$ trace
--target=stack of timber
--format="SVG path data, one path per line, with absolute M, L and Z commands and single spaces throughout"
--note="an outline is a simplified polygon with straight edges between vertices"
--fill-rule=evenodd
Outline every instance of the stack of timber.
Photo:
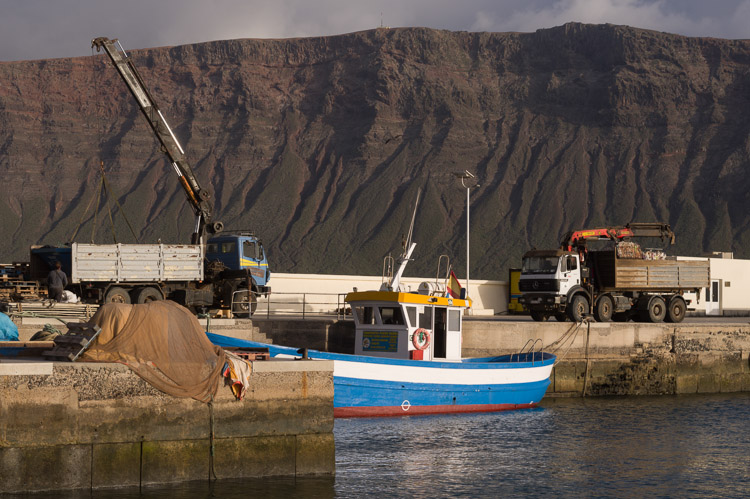
M 98 305 L 94 304 L 81 304 L 59 303 L 52 301 L 35 301 L 33 302 L 13 302 L 9 304 L 11 314 L 18 315 L 24 317 L 53 318 L 59 319 L 63 321 L 87 321 L 95 314 L 98 309 Z
M 90 325 L 86 323 L 67 323 L 68 333 L 64 335 L 60 335 L 54 338 L 54 347 L 49 351 L 44 351 L 43 356 L 50 360 L 62 361 L 67 360 L 73 362 L 81 355 L 101 332 L 101 327 L 94 325 Z

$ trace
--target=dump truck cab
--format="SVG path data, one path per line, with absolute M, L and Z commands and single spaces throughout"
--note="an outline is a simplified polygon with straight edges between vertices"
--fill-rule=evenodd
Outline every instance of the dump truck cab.
M 579 255 L 574 252 L 559 249 L 555 250 L 532 250 L 524 254 L 519 284 L 519 288 L 522 294 L 518 301 L 528 308 L 535 320 L 545 320 L 541 317 L 563 313 L 573 293 L 583 291 L 582 285 L 587 274 L 587 269 L 582 269 Z
M 246 270 L 250 273 L 258 293 L 264 294 L 270 279 L 270 274 L 263 244 L 255 235 L 249 232 L 241 232 L 239 233 L 223 233 L 210 239 L 207 244 L 206 251 L 206 261 L 211 262 L 220 261 L 228 270 Z

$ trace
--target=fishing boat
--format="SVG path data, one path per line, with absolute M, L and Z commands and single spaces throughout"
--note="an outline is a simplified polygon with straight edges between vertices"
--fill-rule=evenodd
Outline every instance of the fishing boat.
M 253 342 L 208 333 L 213 344 L 225 347 L 267 347 L 272 358 L 332 359 L 334 366 L 334 417 L 365 417 L 500 411 L 535 407 L 545 394 L 556 357 L 552 354 L 534 350 L 535 342 L 528 350 L 508 355 L 480 358 L 461 358 L 463 314 L 471 305 L 471 300 L 465 296 L 465 289 L 454 290 L 447 274 L 443 286 L 439 281 L 422 283 L 415 292 L 400 289 L 400 279 L 416 245 L 411 240 L 414 216 L 396 274 L 384 271 L 384 283 L 377 291 L 354 291 L 347 294 L 346 301 L 351 307 L 355 326 L 354 354 L 333 353 Z M 384 269 L 393 267 L 384 263 Z

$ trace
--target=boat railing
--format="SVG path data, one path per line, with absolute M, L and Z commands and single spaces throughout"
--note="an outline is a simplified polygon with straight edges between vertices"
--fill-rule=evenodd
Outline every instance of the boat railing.
M 436 282 L 436 287 L 441 290 L 442 293 L 445 293 L 450 276 L 450 272 L 451 268 L 450 263 L 450 257 L 444 254 L 439 257 L 438 261 L 438 265 L 435 282 Z M 445 278 L 441 279 L 441 272 L 443 268 L 442 262 L 445 261 L 444 270 L 445 270 L 444 274 Z M 442 280 L 442 290 L 441 287 L 441 280 Z
M 521 355 L 527 354 L 531 354 L 531 361 L 533 366 L 536 358 L 536 353 L 541 353 L 543 349 L 543 343 L 540 337 L 536 339 L 529 339 L 521 349 L 518 353 L 511 354 L 510 359 L 512 363 L 513 359 L 513 356 L 516 355 L 516 359 L 520 360 Z M 539 344 L 539 349 L 535 350 L 536 344 Z M 542 356 L 540 354 L 540 360 L 542 360 Z
M 344 301 L 347 293 L 299 292 L 278 292 L 274 291 L 265 296 L 257 296 L 257 307 L 253 316 L 257 318 L 285 317 L 306 319 L 311 318 L 351 319 L 352 315 L 351 306 Z

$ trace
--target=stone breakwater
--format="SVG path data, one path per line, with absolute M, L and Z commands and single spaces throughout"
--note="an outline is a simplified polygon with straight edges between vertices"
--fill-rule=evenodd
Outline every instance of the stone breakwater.
M 212 407 L 194 400 L 169 396 L 153 388 L 121 364 L 60 363 L 3 359 L 0 363 L 0 493 L 71 489 L 99 489 L 220 478 L 333 474 L 335 469 L 333 426 L 333 388 L 332 363 L 324 361 L 253 361 L 249 388 L 243 401 L 236 401 L 229 387 L 220 387 Z

